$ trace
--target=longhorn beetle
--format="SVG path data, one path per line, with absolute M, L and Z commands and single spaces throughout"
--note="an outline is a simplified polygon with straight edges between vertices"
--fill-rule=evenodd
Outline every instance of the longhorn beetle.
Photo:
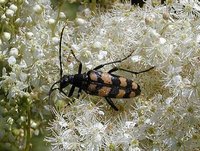
M 102 97 L 104 97 L 108 103 L 114 110 L 118 111 L 118 109 L 114 104 L 111 98 L 129 98 L 138 96 L 141 92 L 140 86 L 136 83 L 131 80 L 124 77 L 113 74 L 114 71 L 120 70 L 134 74 L 138 74 L 146 72 L 154 68 L 154 67 L 149 68 L 149 69 L 138 72 L 130 71 L 126 69 L 115 67 L 110 70 L 106 72 L 99 71 L 99 69 L 103 68 L 104 66 L 116 63 L 119 63 L 125 60 L 131 56 L 133 52 L 131 53 L 127 56 L 122 59 L 102 64 L 94 68 L 93 69 L 83 73 L 81 73 L 82 69 L 82 63 L 76 57 L 73 51 L 71 49 L 71 52 L 76 61 L 79 62 L 78 73 L 74 75 L 62 75 L 63 73 L 61 56 L 61 52 L 62 38 L 65 26 L 64 26 L 61 32 L 60 40 L 59 45 L 59 50 L 60 72 L 60 80 L 59 80 L 52 85 L 49 92 L 49 99 L 52 92 L 57 89 L 62 93 L 67 96 L 70 97 L 72 96 L 75 89 L 75 87 L 79 88 L 78 93 L 78 97 L 82 90 L 91 95 L 96 95 Z M 62 90 L 69 85 L 70 84 L 71 84 L 71 88 L 68 95 Z M 55 84 L 59 84 L 59 87 L 54 88 Z

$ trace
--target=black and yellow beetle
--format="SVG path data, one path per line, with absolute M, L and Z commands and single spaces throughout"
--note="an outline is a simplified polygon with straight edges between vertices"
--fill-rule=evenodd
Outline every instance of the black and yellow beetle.
M 146 70 L 138 72 L 131 71 L 124 69 L 115 67 L 107 72 L 98 71 L 106 65 L 117 63 L 119 63 L 125 60 L 130 57 L 132 53 L 125 57 L 125 58 L 115 61 L 102 64 L 87 72 L 83 73 L 81 73 L 82 69 L 82 64 L 76 57 L 73 51 L 71 50 L 72 55 L 73 55 L 77 62 L 79 62 L 78 74 L 70 75 L 62 75 L 63 71 L 62 68 L 61 53 L 61 49 L 62 37 L 64 30 L 65 26 L 62 30 L 60 40 L 59 49 L 60 71 L 60 80 L 54 83 L 51 87 L 49 93 L 49 99 L 52 92 L 57 89 L 62 93 L 67 96 L 70 97 L 72 96 L 75 89 L 75 87 L 79 88 L 78 93 L 78 97 L 82 90 L 91 95 L 96 95 L 105 98 L 109 104 L 114 110 L 118 111 L 118 109 L 114 104 L 111 98 L 131 98 L 140 95 L 141 91 L 140 86 L 136 83 L 131 80 L 124 77 L 113 74 L 114 71 L 120 70 L 135 74 L 138 74 L 146 72 L 154 68 L 155 67 L 152 67 Z M 70 84 L 72 85 L 70 91 L 68 95 L 62 90 Z M 59 84 L 59 88 L 54 88 L 55 84 Z

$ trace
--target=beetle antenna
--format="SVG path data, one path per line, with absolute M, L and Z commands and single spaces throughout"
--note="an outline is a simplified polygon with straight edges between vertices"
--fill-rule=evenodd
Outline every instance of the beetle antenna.
M 62 77 L 63 72 L 62 65 L 62 52 L 61 48 L 63 35 L 65 27 L 65 25 L 62 29 L 60 37 L 59 50 L 59 54 L 60 68 L 60 80 Z
M 54 88 L 55 85 L 61 82 L 61 80 L 60 80 L 56 82 L 51 86 L 48 96 L 49 94 L 49 102 L 51 106 L 51 98 L 50 100 L 51 96 L 51 93 L 55 90 L 60 89 L 57 87 L 58 88 Z
M 49 97 L 49 102 L 51 106 L 51 94 L 53 91 L 58 89 L 60 91 L 65 94 L 61 89 L 62 88 L 58 87 L 54 88 L 55 85 L 61 83 L 62 75 L 63 75 L 62 60 L 62 47 L 61 49 L 62 43 L 63 35 L 65 27 L 65 25 L 62 29 L 60 36 L 59 49 L 59 57 L 60 71 L 60 80 L 54 83 L 51 87 L 48 95 Z
M 49 93 L 49 98 L 51 94 L 54 90 L 58 89 L 60 88 L 54 88 L 55 85 L 61 82 L 60 81 L 60 80 L 56 82 L 51 86 Z

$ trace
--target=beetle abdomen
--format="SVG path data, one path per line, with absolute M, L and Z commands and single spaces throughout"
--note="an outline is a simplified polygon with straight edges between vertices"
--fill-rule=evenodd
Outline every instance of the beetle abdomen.
M 85 91 L 89 94 L 94 95 L 101 96 L 101 97 L 118 98 L 128 98 L 135 97 L 139 95 L 140 95 L 141 90 L 140 89 L 138 85 L 138 89 L 134 90 L 133 90 L 129 88 L 124 88 L 116 86 L 113 86 L 105 85 L 101 83 L 90 83 Z
M 108 73 L 99 71 L 92 70 L 88 72 L 88 76 L 90 83 L 89 81 L 87 88 L 84 90 L 88 93 L 92 95 L 96 95 L 104 97 L 117 98 L 129 98 L 134 97 L 140 95 L 141 91 L 139 85 L 129 79 L 127 79 L 123 77 L 112 75 Z

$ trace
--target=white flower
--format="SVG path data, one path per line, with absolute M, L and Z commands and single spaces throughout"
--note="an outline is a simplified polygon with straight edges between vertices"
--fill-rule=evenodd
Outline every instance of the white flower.
M 23 82 L 25 82 L 27 79 L 28 75 L 25 73 L 21 72 L 19 76 L 19 79 Z
M 165 100 L 165 101 L 167 105 L 170 105 L 171 103 L 174 99 L 175 98 L 170 97 Z
M 28 39 L 32 39 L 34 35 L 32 32 L 28 32 L 27 31 L 26 36 Z
M 81 18 L 76 18 L 76 23 L 81 26 L 84 25 L 86 25 L 87 22 L 85 20 Z
M 43 50 L 39 48 L 37 49 L 36 47 L 36 50 L 34 52 L 34 57 L 38 59 L 40 59 L 45 56 Z
M 52 40 L 54 46 L 55 44 L 55 46 L 59 44 L 60 40 L 61 39 L 57 37 L 53 37 Z
M 0 4 L 4 4 L 6 1 L 7 0 L 0 0 Z
M 37 4 L 37 5 L 34 6 L 33 9 L 35 13 L 41 14 L 43 10 L 41 6 Z
M 4 32 L 3 35 L 3 39 L 7 41 L 10 40 L 11 36 L 12 35 L 8 32 Z
M 13 17 L 15 12 L 13 10 L 9 9 L 7 9 L 5 15 L 8 17 Z
M 15 21 L 15 24 L 21 26 L 23 24 L 23 20 L 21 18 L 17 18 Z
M 101 42 L 97 41 L 96 40 L 93 44 L 93 48 L 98 49 L 100 49 L 102 46 Z
M 100 60 L 101 60 L 107 56 L 107 51 L 99 51 L 98 58 Z
M 131 57 L 132 61 L 134 62 L 138 62 L 142 60 L 142 56 L 139 55 L 135 55 Z
M 24 61 L 26 60 L 21 60 L 20 64 L 18 65 L 22 68 L 26 68 L 27 66 L 26 62 Z
M 12 4 L 11 4 L 9 8 L 10 9 L 14 11 L 15 12 L 16 12 L 18 8 L 17 7 L 16 5 Z
M 11 56 L 17 57 L 19 52 L 17 48 L 11 48 L 10 53 Z
M 191 16 L 199 17 L 200 15 L 200 2 L 197 0 L 185 0 L 180 2 L 176 2 L 174 3 L 176 4 L 172 5 L 171 10 L 171 12 L 174 16 L 179 17 L 184 17 L 182 18 L 189 17 L 193 17 Z
M 47 137 L 46 139 L 54 144 L 56 149 L 59 145 L 62 149 L 73 149 L 77 150 L 81 148 L 98 150 L 99 148 L 103 143 L 104 136 L 105 134 L 104 132 L 106 127 L 100 122 L 98 122 L 98 119 L 95 114 L 99 112 L 97 108 L 97 111 L 96 108 L 91 108 L 90 105 L 85 102 L 87 104 L 80 104 L 71 108 L 76 108 L 77 112 L 71 113 L 70 112 L 74 110 L 70 110 L 69 114 L 67 113 L 68 112 L 59 114 L 58 112 L 55 112 L 56 118 L 57 116 L 56 121 L 52 122 L 52 126 L 57 127 L 56 132 L 57 136 L 51 137 Z M 51 127 L 49 130 L 53 130 L 54 131 Z
M 65 19 L 66 17 L 66 16 L 64 12 L 60 12 L 59 15 L 59 16 L 61 19 Z
M 51 18 L 49 19 L 48 19 L 47 23 L 50 25 L 54 25 L 56 21 L 55 19 Z
M 14 65 L 16 62 L 16 58 L 14 56 L 10 56 L 8 59 L 8 63 L 11 65 Z
M 87 7 L 84 11 L 83 10 L 84 14 L 86 17 L 90 17 L 91 15 L 91 10 L 88 8 Z

